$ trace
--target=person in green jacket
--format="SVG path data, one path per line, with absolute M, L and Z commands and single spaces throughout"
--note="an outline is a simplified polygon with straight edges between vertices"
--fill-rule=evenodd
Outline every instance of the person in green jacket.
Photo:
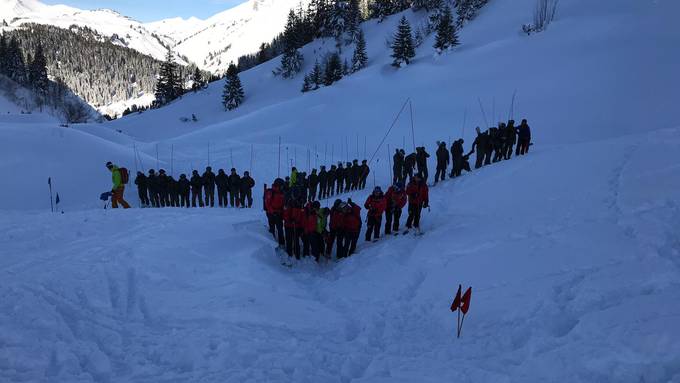
M 118 208 L 118 204 L 120 204 L 126 209 L 130 208 L 130 205 L 123 199 L 124 195 L 125 185 L 123 182 L 120 170 L 116 165 L 111 162 L 107 162 L 106 166 L 112 174 L 112 181 L 113 185 L 112 190 L 112 208 Z
M 296 185 L 297 184 L 298 172 L 296 168 L 297 167 L 292 167 L 289 182 L 289 187 L 292 187 Z

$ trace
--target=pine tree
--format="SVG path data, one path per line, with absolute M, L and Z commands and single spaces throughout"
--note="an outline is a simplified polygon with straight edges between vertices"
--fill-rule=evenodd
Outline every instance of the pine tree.
M 324 82 L 323 73 L 321 66 L 317 60 L 315 64 L 311 73 L 310 79 L 314 86 L 314 90 L 318 89 Z
M 394 41 L 392 44 L 393 54 L 390 56 L 394 58 L 393 66 L 398 67 L 402 66 L 404 63 L 408 65 L 413 57 L 415 57 L 415 52 L 413 39 L 410 24 L 404 15 L 400 21 L 396 35 L 394 37 Z
M 156 102 L 159 105 L 164 105 L 178 98 L 182 93 L 182 88 L 178 76 L 177 66 L 174 60 L 172 52 L 168 51 L 166 55 L 165 61 L 161 64 L 160 71 L 155 90 Z
M 49 90 L 49 82 L 47 70 L 47 62 L 43 52 L 42 44 L 38 44 L 35 51 L 33 58 L 29 65 L 28 72 L 28 82 L 31 87 L 42 100 L 45 100 Z
M 281 65 L 278 71 L 284 78 L 291 78 L 301 71 L 304 58 L 297 49 L 301 46 L 301 38 L 298 33 L 297 18 L 293 10 L 289 12 L 288 20 L 284 31 L 283 38 L 284 51 L 281 61 Z
M 374 0 L 370 5 L 370 14 L 372 18 L 377 18 L 381 22 L 388 16 L 394 13 L 394 8 L 392 0 Z
M 324 85 L 329 86 L 335 82 L 340 80 L 343 76 L 343 72 L 342 63 L 339 54 L 335 52 L 328 56 L 325 68 L 324 79 Z
M 456 28 L 453 22 L 453 16 L 451 10 L 448 6 L 445 6 L 438 24 L 437 29 L 436 39 L 434 47 L 440 53 L 452 47 L 459 45 L 459 42 Z
M 193 81 L 192 88 L 193 92 L 195 92 L 201 89 L 202 89 L 205 84 L 201 73 L 198 67 L 196 67 L 192 76 L 192 83 Z
M 7 69 L 6 70 L 6 75 L 20 84 L 25 84 L 27 79 L 26 76 L 26 68 L 22 52 L 18 40 L 14 37 L 12 37 L 8 44 L 6 62 Z
M 232 62 L 227 70 L 223 96 L 223 104 L 226 110 L 232 110 L 240 106 L 244 99 L 244 92 L 238 73 L 237 67 Z
M 313 89 L 312 86 L 311 74 L 306 74 L 304 77 L 303 85 L 301 91 L 302 92 L 304 93 L 309 91 Z
M 360 28 L 356 44 L 356 45 L 352 60 L 352 72 L 355 72 L 363 68 L 367 65 L 368 59 L 366 51 L 366 44 L 365 37 L 363 32 Z
M 4 34 L 0 34 L 0 74 L 7 75 L 7 67 L 8 47 L 7 40 Z
M 359 0 L 350 0 L 345 15 L 345 30 L 347 34 L 347 44 L 354 43 L 358 40 L 361 29 L 360 25 L 362 21 L 361 17 L 361 13 L 359 7 Z

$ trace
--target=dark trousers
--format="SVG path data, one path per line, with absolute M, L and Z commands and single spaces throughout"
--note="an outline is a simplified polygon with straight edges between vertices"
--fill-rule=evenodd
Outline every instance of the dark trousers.
M 180 207 L 184 207 L 188 208 L 190 206 L 189 199 L 189 194 L 188 192 L 186 193 L 181 193 L 180 196 Z
M 386 213 L 385 234 L 391 234 L 392 231 L 397 232 L 399 231 L 399 225 L 400 217 L 402 213 L 402 208 L 395 208 L 393 209 L 386 209 Z
M 359 183 L 359 189 L 364 190 L 366 186 L 367 176 L 362 176 Z
M 203 197 L 200 188 L 195 188 L 193 189 L 192 190 L 192 207 L 197 207 L 197 199 L 198 201 L 198 206 L 203 207 L 204 207 Z
M 490 148 L 486 150 L 485 153 L 484 165 L 490 165 L 491 163 L 493 152 L 494 151 Z
M 506 160 L 511 158 L 512 156 L 514 143 L 506 143 L 504 149 L 504 157 Z
M 205 205 L 207 206 L 214 207 L 215 193 L 215 189 L 214 185 L 209 187 L 209 185 L 204 188 L 205 194 Z
M 356 250 L 356 247 L 359 235 L 359 232 L 346 232 L 343 238 L 343 254 L 346 258 L 354 254 Z
M 170 197 L 171 201 L 171 206 L 176 207 L 180 207 L 179 195 L 180 194 L 176 192 L 172 192 Z
M 419 166 L 418 170 L 418 174 L 423 180 L 427 181 L 428 177 L 428 168 L 426 167 L 420 168 Z
M 311 254 L 315 259 L 318 263 L 322 251 L 323 245 L 323 238 L 321 234 L 317 232 L 313 232 L 304 234 L 303 241 L 303 256 L 309 256 L 311 252 Z
M 415 205 L 413 204 L 409 204 L 408 211 L 408 216 L 406 224 L 406 227 L 410 229 L 410 228 L 414 227 L 419 228 L 420 218 L 422 210 L 422 204 Z
M 285 236 L 286 250 L 287 254 L 291 257 L 294 255 L 297 259 L 300 259 L 300 240 L 301 234 L 300 236 L 300 231 L 293 227 L 285 227 Z
M 528 140 L 520 140 L 518 146 L 517 145 L 518 155 L 523 155 L 529 152 L 530 141 Z
M 308 200 L 311 201 L 312 201 L 316 200 L 317 190 L 317 186 L 311 186 L 309 187 Z
M 343 231 L 339 230 L 331 230 L 328 237 L 326 254 L 332 254 L 332 249 L 334 244 L 337 240 L 336 258 L 340 259 L 345 257 L 344 248 L 344 235 Z
M 251 208 L 252 206 L 253 200 L 252 195 L 252 191 L 253 190 L 250 189 L 246 190 L 242 190 L 240 193 L 240 203 L 242 207 L 246 207 Z
M 393 185 L 397 183 L 398 182 L 404 182 L 404 176 L 403 171 L 401 167 L 393 167 L 393 181 L 392 183 Z
M 283 221 L 281 215 L 276 213 L 272 214 L 267 214 L 269 225 L 270 231 L 274 237 L 278 242 L 280 246 L 284 246 L 286 242 L 285 241 L 285 237 L 283 227 Z
M 140 203 L 144 206 L 148 206 L 150 203 L 148 195 L 147 187 L 143 187 L 139 188 L 138 186 L 138 194 L 140 201 Z
M 342 179 L 338 179 L 336 182 L 336 192 L 337 194 L 341 194 L 343 192 L 343 188 L 344 182 Z
M 233 207 L 235 206 L 238 207 L 240 206 L 240 202 L 239 193 L 237 190 L 230 190 L 229 196 L 230 206 Z
M 381 227 L 382 215 L 378 217 L 369 214 L 366 231 L 365 238 L 366 241 L 370 241 L 372 234 L 375 239 L 377 239 L 380 237 L 380 231 Z
M 218 187 L 217 189 L 218 201 L 218 206 L 221 207 L 227 207 L 228 205 L 228 193 L 226 189 Z
M 476 155 L 475 168 L 476 169 L 481 168 L 484 164 L 485 152 L 481 150 L 478 148 Z
M 151 191 L 149 192 L 151 205 L 154 207 L 160 207 L 160 202 L 158 193 L 155 191 Z
M 437 183 L 441 177 L 442 182 L 444 179 L 445 181 L 446 171 L 446 167 L 448 167 L 444 164 L 445 165 L 438 165 L 435 175 L 435 181 L 433 182 Z
M 404 169 L 403 178 L 404 180 L 408 179 L 409 181 L 412 179 L 413 175 L 413 171 L 414 169 L 410 167 L 405 167 Z

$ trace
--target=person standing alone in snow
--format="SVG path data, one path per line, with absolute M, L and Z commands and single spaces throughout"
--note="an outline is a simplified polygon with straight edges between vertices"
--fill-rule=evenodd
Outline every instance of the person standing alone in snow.
M 113 185 L 112 190 L 112 208 L 118 208 L 118 204 L 122 205 L 125 210 L 131 207 L 124 199 L 125 181 L 127 181 L 122 173 L 120 168 L 115 165 L 111 162 L 107 162 L 106 166 L 112 174 L 112 181 Z

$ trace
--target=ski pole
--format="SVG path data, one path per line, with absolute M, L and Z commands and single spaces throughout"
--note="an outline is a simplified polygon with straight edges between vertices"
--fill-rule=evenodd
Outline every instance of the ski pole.
M 50 197 L 51 212 L 54 213 L 53 201 L 52 192 L 52 188 L 51 177 L 48 177 L 48 181 Z

